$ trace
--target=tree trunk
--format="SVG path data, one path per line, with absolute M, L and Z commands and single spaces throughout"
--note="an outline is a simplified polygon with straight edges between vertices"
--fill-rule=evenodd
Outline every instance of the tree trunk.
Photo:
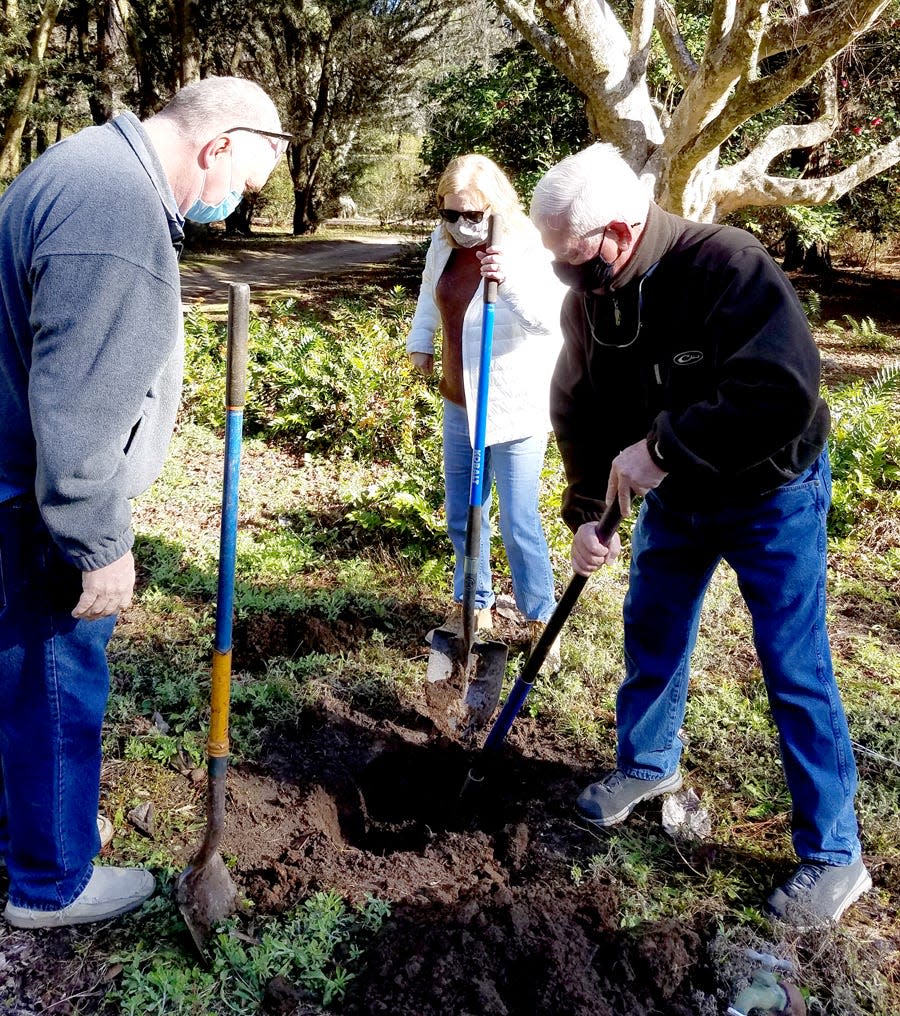
M 10 179 L 19 173 L 21 166 L 21 144 L 31 104 L 35 96 L 50 35 L 61 7 L 61 0 L 48 0 L 32 33 L 30 59 L 7 123 L 0 147 L 0 179 Z
M 833 269 L 830 251 L 827 244 L 819 242 L 808 245 L 803 244 L 795 230 L 790 230 L 784 234 L 784 244 L 785 250 L 782 267 L 786 271 L 801 270 L 811 274 L 822 275 L 830 273 Z
M 94 87 L 87 98 L 95 125 L 106 123 L 116 114 L 124 76 L 123 65 L 128 54 L 127 25 L 132 10 L 126 0 L 102 0 L 97 10 L 96 74 Z
M 199 79 L 201 62 L 199 41 L 196 31 L 198 8 L 198 0 L 175 0 L 174 7 L 175 34 L 174 40 L 177 56 L 176 79 L 179 88 Z

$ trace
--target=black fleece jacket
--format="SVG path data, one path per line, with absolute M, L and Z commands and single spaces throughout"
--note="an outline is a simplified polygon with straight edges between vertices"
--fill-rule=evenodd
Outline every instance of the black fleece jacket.
M 568 476 L 562 515 L 572 530 L 601 516 L 612 458 L 623 448 L 647 437 L 650 449 L 669 473 L 657 490 L 672 507 L 690 510 L 751 498 L 793 480 L 819 457 L 831 426 L 828 408 L 819 395 L 820 359 L 804 313 L 789 280 L 752 235 L 736 228 L 696 223 L 668 214 L 652 204 L 645 233 L 631 260 L 606 296 L 585 296 L 571 290 L 562 307 L 564 343 L 551 386 L 551 418 Z

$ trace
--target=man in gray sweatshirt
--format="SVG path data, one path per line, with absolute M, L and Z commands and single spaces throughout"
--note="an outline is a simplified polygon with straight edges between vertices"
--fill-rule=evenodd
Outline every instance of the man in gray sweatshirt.
M 4 917 L 16 927 L 49 927 L 101 920 L 135 908 L 153 892 L 153 877 L 143 870 L 96 866 L 101 730 L 109 689 L 106 649 L 118 612 L 130 603 L 135 579 L 129 502 L 158 476 L 170 440 L 180 395 L 183 340 L 178 262 L 185 218 L 206 222 L 226 217 L 245 192 L 261 188 L 287 145 L 275 106 L 259 85 L 237 78 L 207 78 L 183 89 L 159 113 L 142 123 L 126 112 L 104 126 L 88 128 L 50 148 L 16 178 L 0 199 L 0 703 L 0 855 L 7 864 L 10 886 Z

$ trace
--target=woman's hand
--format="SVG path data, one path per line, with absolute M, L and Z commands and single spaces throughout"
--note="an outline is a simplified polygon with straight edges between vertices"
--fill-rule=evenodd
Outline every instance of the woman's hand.
M 481 274 L 483 278 L 495 282 L 499 285 L 503 284 L 506 279 L 504 264 L 505 260 L 502 248 L 496 245 L 492 245 L 483 252 L 475 251 L 481 263 Z
M 430 376 L 433 372 L 434 359 L 433 355 L 420 352 L 412 352 L 410 358 L 412 364 L 416 370 L 426 376 Z

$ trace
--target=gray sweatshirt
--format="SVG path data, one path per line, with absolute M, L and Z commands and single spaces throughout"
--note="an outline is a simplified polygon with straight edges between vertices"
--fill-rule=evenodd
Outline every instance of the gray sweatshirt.
M 175 199 L 148 136 L 134 116 L 127 112 L 104 126 L 88 128 L 47 150 L 18 176 L 0 198 L 0 500 L 19 494 L 34 494 L 48 530 L 66 558 L 80 570 L 95 570 L 120 558 L 133 544 L 129 501 L 157 478 L 171 437 L 181 389 L 183 338 L 178 257 L 184 232 Z

